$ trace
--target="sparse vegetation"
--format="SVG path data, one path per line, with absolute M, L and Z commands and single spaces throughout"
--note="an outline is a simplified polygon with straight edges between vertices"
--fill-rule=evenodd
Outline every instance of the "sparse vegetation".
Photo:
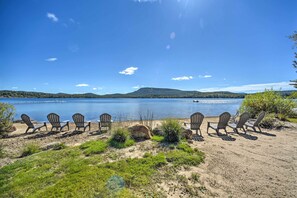
M 28 144 L 24 147 L 24 148 L 22 152 L 21 157 L 29 156 L 30 155 L 40 152 L 41 150 L 39 146 L 39 145 L 32 143 Z
M 87 156 L 94 154 L 98 154 L 102 153 L 106 150 L 108 146 L 107 142 L 103 141 L 98 141 L 92 140 L 94 141 L 90 141 L 83 143 L 84 144 L 80 145 L 80 149 L 82 149 L 84 154 Z
M 53 145 L 53 150 L 59 150 L 67 148 L 66 147 L 65 143 L 58 143 Z
M 0 158 L 3 158 L 5 155 L 4 149 L 2 144 L 0 144 Z
M 6 103 L 1 103 L 0 101 L 0 136 L 2 131 L 3 132 L 4 132 L 8 130 L 12 127 L 13 119 L 15 113 L 15 109 L 13 105 Z
M 161 128 L 162 130 L 165 134 L 164 140 L 168 142 L 179 142 L 180 138 L 180 136 L 182 128 L 178 120 L 172 119 L 167 119 L 163 121 Z
M 186 165 L 197 165 L 203 161 L 203 153 L 198 151 L 186 152 L 187 149 L 180 149 L 162 152 L 153 155 L 150 153 L 145 154 L 144 158 L 123 159 L 113 162 L 104 162 L 102 155 L 91 155 L 86 159 L 83 154 L 85 150 L 80 148 L 87 148 L 100 141 L 95 141 L 91 143 L 87 142 L 79 147 L 70 147 L 60 150 L 53 151 L 53 150 L 44 151 L 31 156 L 26 157 L 0 169 L 0 197 L 101 197 L 130 197 L 150 195 L 158 195 L 152 191 L 153 178 L 159 178 L 158 175 L 162 174 L 159 170 L 166 167 L 173 168 L 170 164 L 174 164 L 175 168 Z

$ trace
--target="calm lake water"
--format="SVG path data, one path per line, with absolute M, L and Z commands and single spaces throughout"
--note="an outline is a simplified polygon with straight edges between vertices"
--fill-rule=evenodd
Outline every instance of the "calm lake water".
M 242 99 L 198 99 L 199 103 L 193 102 L 193 99 L 116 99 L 47 99 L 28 98 L 6 99 L 1 98 L 0 102 L 6 102 L 14 105 L 16 109 L 16 114 L 15 119 L 20 119 L 20 115 L 24 113 L 28 114 L 32 119 L 39 121 L 47 121 L 46 114 L 53 112 L 59 114 L 62 120 L 72 120 L 72 115 L 78 112 L 85 115 L 86 120 L 98 120 L 99 115 L 105 112 L 111 114 L 114 120 L 139 120 L 140 116 L 147 117 L 148 113 L 153 115 L 153 119 L 159 119 L 171 117 L 178 118 L 188 118 L 193 113 L 198 111 L 202 113 L 206 116 L 216 116 L 226 111 L 230 112 L 233 116 L 236 112 L 242 103 Z

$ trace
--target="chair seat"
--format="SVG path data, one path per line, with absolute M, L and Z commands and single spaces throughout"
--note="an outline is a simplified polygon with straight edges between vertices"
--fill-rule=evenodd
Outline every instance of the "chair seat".
M 254 127 L 254 123 L 248 122 L 247 122 L 244 124 L 248 127 Z

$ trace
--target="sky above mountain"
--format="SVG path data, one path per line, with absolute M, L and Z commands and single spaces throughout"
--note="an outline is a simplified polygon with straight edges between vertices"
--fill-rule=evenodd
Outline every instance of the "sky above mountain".
M 98 94 L 117 93 L 127 93 L 142 87 L 154 87 L 173 88 L 185 90 L 213 91 L 252 92 L 262 91 L 266 88 L 270 88 L 286 90 L 295 89 L 289 85 L 289 80 L 296 79 L 296 73 L 292 66 L 292 62 L 294 55 L 293 43 L 288 38 L 297 28 L 297 0 L 272 0 L 268 1 L 250 0 L 90 0 L 62 0 L 0 0 L 0 90 L 19 90 L 49 92 L 82 93 L 90 92 Z

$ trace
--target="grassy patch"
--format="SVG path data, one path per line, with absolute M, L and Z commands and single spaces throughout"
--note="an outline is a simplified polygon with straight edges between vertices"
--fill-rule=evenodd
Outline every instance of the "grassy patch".
M 118 142 L 112 139 L 109 141 L 109 145 L 112 147 L 117 148 L 119 149 L 124 148 L 131 146 L 135 144 L 135 141 L 132 139 L 128 139 L 124 142 Z
M 92 141 L 84 144 L 79 147 L 69 147 L 59 150 L 50 150 L 38 153 L 19 160 L 11 164 L 0 169 L 0 197 L 133 197 L 136 195 L 141 195 L 145 196 L 144 192 L 154 192 L 150 186 L 155 185 L 154 178 L 159 178 L 160 173 L 159 168 L 173 167 L 171 163 L 176 167 L 184 165 L 196 165 L 203 161 L 203 155 L 200 151 L 186 152 L 187 149 L 177 149 L 166 152 L 160 152 L 155 155 L 147 153 L 143 158 L 123 159 L 113 162 L 104 162 L 102 155 L 90 155 L 87 159 L 85 156 L 85 150 L 92 148 L 98 148 L 93 150 L 103 152 L 107 145 L 107 142 L 97 141 Z
M 176 148 L 180 150 L 182 150 L 188 153 L 192 153 L 195 151 L 187 144 L 188 143 L 182 142 L 178 144 Z
M 0 143 L 0 158 L 4 158 L 5 154 L 3 147 L 2 143 L 1 145 Z
M 287 120 L 290 122 L 295 123 L 297 123 L 297 118 L 288 118 Z
M 31 143 L 31 144 L 26 145 L 23 150 L 21 156 L 22 157 L 28 156 L 33 154 L 36 153 L 40 152 L 41 151 L 40 147 L 36 144 Z
M 58 143 L 53 145 L 53 150 L 59 150 L 67 148 L 66 147 L 65 143 Z
M 80 149 L 84 150 L 84 154 L 88 156 L 94 154 L 98 154 L 102 153 L 106 150 L 108 146 L 107 142 L 103 141 L 97 141 L 93 140 L 95 141 L 90 141 L 86 142 L 81 145 L 80 144 Z
M 158 142 L 163 142 L 164 140 L 164 136 L 154 135 L 153 137 L 152 135 L 152 140 Z

